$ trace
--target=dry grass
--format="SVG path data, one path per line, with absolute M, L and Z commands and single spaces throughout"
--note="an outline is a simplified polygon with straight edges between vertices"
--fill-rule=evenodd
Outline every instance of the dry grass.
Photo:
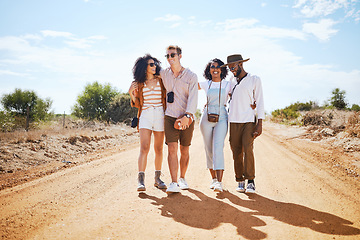
M 349 116 L 346 126 L 346 131 L 350 136 L 355 137 L 360 137 L 360 112 L 354 112 L 353 114 Z
M 17 130 L 13 132 L 0 132 L 0 142 L 5 144 L 5 142 L 14 144 L 34 142 L 35 143 L 39 142 L 43 138 L 47 136 L 61 136 L 68 139 L 75 142 L 78 140 L 82 142 L 88 142 L 97 138 L 101 138 L 107 136 L 106 124 L 97 122 L 89 122 L 78 120 L 79 121 L 74 121 L 67 119 L 65 126 L 62 121 L 54 121 L 43 124 L 38 126 L 38 129 L 32 129 L 28 131 L 22 130 Z

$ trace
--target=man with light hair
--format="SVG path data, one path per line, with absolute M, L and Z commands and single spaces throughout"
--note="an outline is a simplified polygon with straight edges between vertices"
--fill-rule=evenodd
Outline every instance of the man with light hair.
M 180 60 L 182 57 L 182 51 L 180 47 L 170 45 L 166 51 L 166 57 L 170 67 L 161 71 L 160 73 L 166 90 L 167 98 L 167 107 L 165 113 L 165 142 L 168 147 L 168 161 L 171 178 L 171 182 L 167 189 L 167 193 L 175 193 L 189 188 L 189 187 L 185 179 L 185 175 L 189 164 L 189 148 L 191 144 L 194 128 L 194 116 L 197 108 L 198 94 L 198 82 L 196 74 L 181 65 Z M 179 163 L 178 154 L 179 142 L 180 144 L 180 164 Z M 180 165 L 180 176 L 179 180 L 177 180 L 179 165 Z

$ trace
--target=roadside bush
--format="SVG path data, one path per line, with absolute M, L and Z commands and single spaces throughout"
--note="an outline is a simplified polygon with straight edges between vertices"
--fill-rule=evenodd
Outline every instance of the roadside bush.
M 111 102 L 110 101 L 108 112 L 108 117 L 111 121 L 116 123 L 125 121 L 126 124 L 130 124 L 130 119 L 131 119 L 137 115 L 137 108 L 132 108 L 130 104 L 130 100 L 131 98 L 129 94 L 127 93 L 122 93 L 124 94 L 119 94 L 115 96 Z
M 86 85 L 84 91 L 78 96 L 77 101 L 72 110 L 72 114 L 77 117 L 92 120 L 96 120 L 103 121 L 108 120 L 108 112 L 110 104 L 114 97 L 120 93 L 109 84 L 103 85 L 95 81 L 94 83 Z
M 24 91 L 20 89 L 16 89 L 13 93 L 8 94 L 4 94 L 1 99 L 1 103 L 8 115 L 9 114 L 12 116 L 26 117 L 28 114 L 29 120 L 34 121 L 43 121 L 48 119 L 51 115 L 49 112 L 52 104 L 52 100 L 48 98 L 46 99 L 42 99 L 33 91 L 27 91 L 29 90 Z
M 349 109 L 352 111 L 360 111 L 360 106 L 357 104 L 353 104 L 351 108 Z
M 322 125 L 329 126 L 331 123 L 332 115 L 330 114 L 327 116 L 321 115 L 323 114 L 313 112 L 309 112 L 304 115 L 302 119 L 302 122 L 304 126 L 312 125 L 316 125 L 318 126 Z
M 276 122 L 291 124 L 297 124 L 296 120 L 300 115 L 299 113 L 291 109 L 285 108 L 286 109 L 275 110 L 271 113 L 272 115 L 272 120 Z
M 10 132 L 14 131 L 15 127 L 15 120 L 13 116 L 9 113 L 2 111 L 0 111 L 0 128 L 1 132 Z

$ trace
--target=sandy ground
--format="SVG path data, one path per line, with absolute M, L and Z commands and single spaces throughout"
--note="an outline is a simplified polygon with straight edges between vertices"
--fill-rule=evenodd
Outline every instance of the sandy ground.
M 141 193 L 136 192 L 137 180 L 137 158 L 139 149 L 137 144 L 128 144 L 125 149 L 109 148 L 103 154 L 92 155 L 96 159 L 68 168 L 64 168 L 50 175 L 9 188 L 0 191 L 0 236 L 4 239 L 266 239 L 360 239 L 360 187 L 359 178 L 346 171 L 347 166 L 359 161 L 351 154 L 319 143 L 299 138 L 305 131 L 301 128 L 293 128 L 265 123 L 263 135 L 255 143 L 257 194 L 243 194 L 235 192 L 235 186 L 232 159 L 227 140 L 225 147 L 226 168 L 223 181 L 226 191 L 218 194 L 209 189 L 210 175 L 205 166 L 205 157 L 202 138 L 198 128 L 196 128 L 192 145 L 190 149 L 190 162 L 187 179 L 191 189 L 177 194 L 168 195 L 164 192 L 153 187 L 154 166 L 153 162 L 154 154 L 150 152 L 146 176 L 147 192 Z M 166 158 L 163 164 L 163 179 L 167 184 L 170 180 Z M 165 156 L 168 150 L 164 147 Z

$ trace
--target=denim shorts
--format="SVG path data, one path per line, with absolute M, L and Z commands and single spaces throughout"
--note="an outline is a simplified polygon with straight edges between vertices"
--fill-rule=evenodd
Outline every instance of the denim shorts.
M 157 108 L 151 107 L 146 109 L 142 111 L 139 120 L 139 129 L 143 129 L 141 128 L 148 129 L 153 131 L 157 131 L 161 132 L 164 131 L 164 111 L 162 106 L 160 107 L 155 107 Z

